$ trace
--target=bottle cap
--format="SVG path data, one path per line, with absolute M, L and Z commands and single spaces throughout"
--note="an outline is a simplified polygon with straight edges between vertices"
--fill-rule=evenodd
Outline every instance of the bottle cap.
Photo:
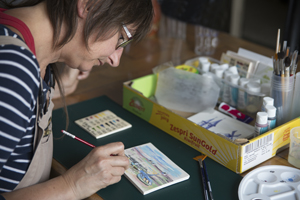
M 210 63 L 211 62 L 205 62 L 201 63 L 201 70 L 204 72 L 208 72 L 209 71 Z
M 219 66 L 221 67 L 225 70 L 227 70 L 229 68 L 229 64 L 226 63 Z
M 240 76 L 237 74 L 231 74 L 229 77 L 230 82 L 233 84 L 238 85 L 238 80 L 239 82 Z
M 269 118 L 270 116 L 271 118 L 276 117 L 276 107 L 275 107 L 272 105 L 266 105 L 265 108 Z
M 224 70 L 224 79 L 228 81 L 229 81 L 229 78 L 231 74 L 232 76 L 232 72 L 226 70 L 225 72 Z
M 259 124 L 267 124 L 268 120 L 268 114 L 265 112 L 257 112 L 256 118 L 256 122 Z
M 214 73 L 218 78 L 222 79 L 223 77 L 224 70 L 220 67 L 214 69 Z
M 264 106 L 269 105 L 274 105 L 274 99 L 270 97 L 264 97 L 263 100 L 263 104 Z
M 239 84 L 241 87 L 245 87 L 246 84 L 249 83 L 249 79 L 245 78 L 240 78 L 239 80 Z
M 200 57 L 199 60 L 200 63 L 209 62 L 208 58 L 206 57 Z
M 251 92 L 256 93 L 260 93 L 261 88 L 260 84 L 256 82 L 250 81 L 250 82 L 246 84 L 246 88 Z
M 214 72 L 215 69 L 220 67 L 220 65 L 216 63 L 212 63 L 210 66 L 211 70 L 211 72 Z
M 232 66 L 227 69 L 230 71 L 234 74 L 238 74 L 238 70 L 236 66 Z

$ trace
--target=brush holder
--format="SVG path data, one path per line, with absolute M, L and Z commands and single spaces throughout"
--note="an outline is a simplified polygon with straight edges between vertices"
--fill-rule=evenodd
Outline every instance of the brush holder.
M 274 100 L 274 105 L 277 109 L 276 116 L 276 125 L 279 126 L 291 120 L 291 112 L 293 95 L 294 85 L 294 76 L 283 77 L 273 74 L 271 82 L 271 90 L 270 92 L 271 96 Z

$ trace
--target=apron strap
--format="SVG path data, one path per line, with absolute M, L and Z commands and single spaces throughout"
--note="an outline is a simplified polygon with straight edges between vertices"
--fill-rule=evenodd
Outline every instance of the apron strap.
M 34 143 L 35 141 L 35 149 L 34 154 L 28 169 L 22 180 L 20 182 L 15 189 L 20 189 L 32 185 L 43 182 L 49 179 L 53 154 L 53 145 L 52 122 L 52 112 L 54 105 L 52 101 L 53 92 L 53 88 L 50 89 L 52 90 L 47 92 L 50 93 L 50 97 L 48 109 L 46 113 L 42 117 L 39 111 L 41 108 L 37 102 L 37 118 L 35 128 Z
M 14 45 L 23 47 L 28 50 L 33 54 L 32 52 L 26 44 L 26 43 L 19 39 L 11 36 L 2 36 L 4 35 L 0 36 L 0 41 L 1 41 L 0 43 L 5 45 L 6 44 L 14 44 Z

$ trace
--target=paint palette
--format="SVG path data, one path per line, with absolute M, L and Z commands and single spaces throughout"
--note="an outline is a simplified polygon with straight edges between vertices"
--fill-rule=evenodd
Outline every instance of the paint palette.
M 266 166 L 258 168 L 252 171 L 243 178 L 239 186 L 238 195 L 240 200 L 300 200 L 300 170 L 296 168 L 284 166 L 274 165 Z
M 132 125 L 127 122 L 116 115 L 112 112 L 108 110 L 107 110 L 76 120 L 75 123 L 88 132 L 97 139 L 123 130 L 132 127 Z

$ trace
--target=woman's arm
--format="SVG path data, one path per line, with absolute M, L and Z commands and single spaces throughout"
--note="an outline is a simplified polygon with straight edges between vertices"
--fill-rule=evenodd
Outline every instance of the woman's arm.
M 61 199 L 68 200 L 83 199 L 90 196 L 99 190 L 120 181 L 121 177 L 129 166 L 129 161 L 124 152 L 124 145 L 120 141 L 115 143 L 112 143 L 102 146 L 94 148 L 85 158 L 71 168 L 64 174 L 43 183 L 38 184 L 7 193 L 2 193 L 3 197 L 7 200 L 22 199 L 22 200 L 33 199 L 45 200 L 48 199 Z M 117 156 L 111 156 L 112 154 Z

